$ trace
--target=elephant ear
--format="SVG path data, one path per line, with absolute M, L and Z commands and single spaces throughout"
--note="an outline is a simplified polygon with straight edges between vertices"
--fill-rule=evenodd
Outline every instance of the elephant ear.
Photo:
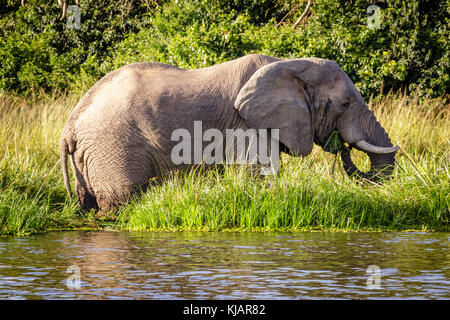
M 298 60 L 282 61 L 271 63 L 257 70 L 241 89 L 236 99 L 234 106 L 239 112 L 240 116 L 244 119 L 249 127 L 257 129 L 279 129 L 279 140 L 292 151 L 295 156 L 308 155 L 313 149 L 313 112 L 307 91 L 306 72 L 311 65 L 311 61 Z

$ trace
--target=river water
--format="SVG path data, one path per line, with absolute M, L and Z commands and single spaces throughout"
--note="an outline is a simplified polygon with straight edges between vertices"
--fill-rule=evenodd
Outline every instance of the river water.
M 287 233 L 177 232 L 165 233 L 75 232 L 57 232 L 20 238 L 16 237 L 0 238 L 0 299 L 315 299 L 319 298 L 336 299 L 370 299 L 389 298 L 450 299 L 450 233 L 397 232 L 391 233 L 340 233 L 318 232 Z

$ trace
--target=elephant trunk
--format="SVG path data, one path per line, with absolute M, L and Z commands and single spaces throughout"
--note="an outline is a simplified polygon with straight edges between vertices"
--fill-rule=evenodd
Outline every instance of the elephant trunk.
M 378 154 L 368 153 L 371 163 L 371 167 L 369 171 L 363 172 L 356 168 L 352 161 L 350 156 L 350 152 L 348 148 L 344 147 L 341 153 L 341 158 L 343 162 L 343 166 L 346 172 L 349 176 L 355 177 L 361 180 L 368 180 L 374 182 L 378 182 L 383 179 L 389 178 L 394 168 L 395 159 L 394 156 L 395 153 L 387 154 Z
M 365 172 L 360 171 L 353 163 L 350 156 L 350 149 L 344 146 L 341 153 L 341 158 L 343 162 L 343 166 L 348 176 L 353 176 L 361 180 L 368 180 L 374 182 L 389 178 L 393 171 L 395 162 L 395 153 L 400 147 L 393 147 L 393 146 L 389 137 L 384 129 L 375 118 L 371 111 L 367 110 L 363 115 L 359 117 L 358 121 L 360 133 L 365 138 L 350 145 L 350 146 L 360 150 L 366 152 L 370 159 L 371 167 L 369 171 Z

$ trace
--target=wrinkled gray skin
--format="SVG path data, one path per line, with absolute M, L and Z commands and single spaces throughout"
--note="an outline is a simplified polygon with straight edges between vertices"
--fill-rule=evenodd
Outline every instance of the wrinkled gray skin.
M 203 129 L 216 128 L 225 133 L 225 129 L 248 128 L 279 128 L 280 149 L 296 156 L 305 156 L 310 153 L 314 143 L 331 152 L 325 144 L 333 129 L 337 130 L 341 139 L 352 147 L 361 139 L 380 147 L 392 147 L 389 137 L 377 121 L 348 77 L 336 63 L 318 58 L 284 60 L 262 55 L 249 55 L 238 59 L 203 69 L 186 70 L 160 63 L 138 63 L 125 66 L 108 74 L 95 84 L 80 101 L 70 115 L 62 134 L 60 145 L 61 163 L 66 187 L 71 195 L 67 169 L 67 155 L 71 155 L 77 197 L 83 209 L 99 208 L 103 211 L 112 210 L 128 200 L 132 194 L 148 185 L 148 181 L 154 177 L 158 178 L 175 168 L 188 168 L 174 165 L 171 159 L 171 151 L 178 141 L 171 141 L 171 134 L 175 129 L 185 128 L 193 132 L 193 121 L 202 121 Z M 373 168 L 365 174 L 356 169 L 349 156 L 348 149 L 344 148 L 342 155 L 344 167 L 348 174 L 376 181 L 378 170 L 384 169 L 385 175 L 389 175 L 393 169 L 395 152 L 381 154 L 368 152 Z

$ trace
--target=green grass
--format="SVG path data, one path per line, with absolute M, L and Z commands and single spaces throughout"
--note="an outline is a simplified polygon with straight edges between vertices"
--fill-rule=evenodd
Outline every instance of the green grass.
M 105 228 L 116 230 L 199 230 L 212 231 L 235 230 L 250 231 L 287 230 L 436 230 L 449 231 L 450 157 L 450 107 L 437 100 L 419 102 L 416 98 L 394 95 L 369 104 L 395 144 L 403 147 L 397 154 L 397 165 L 392 179 L 382 185 L 362 184 L 345 176 L 339 159 L 316 146 L 307 158 L 295 158 L 283 155 L 279 175 L 264 178 L 254 177 L 246 168 L 229 166 L 222 172 L 211 170 L 202 173 L 195 171 L 185 174 L 176 172 L 142 196 L 119 210 L 117 222 L 109 222 L 96 219 L 94 212 L 84 215 L 80 213 L 74 201 L 70 203 L 63 185 L 58 154 L 58 138 L 68 115 L 81 96 L 48 96 L 25 99 L 3 94 L 0 98 L 0 234 L 28 234 L 56 229 Z M 367 155 L 352 150 L 355 165 L 367 170 L 370 164 Z

